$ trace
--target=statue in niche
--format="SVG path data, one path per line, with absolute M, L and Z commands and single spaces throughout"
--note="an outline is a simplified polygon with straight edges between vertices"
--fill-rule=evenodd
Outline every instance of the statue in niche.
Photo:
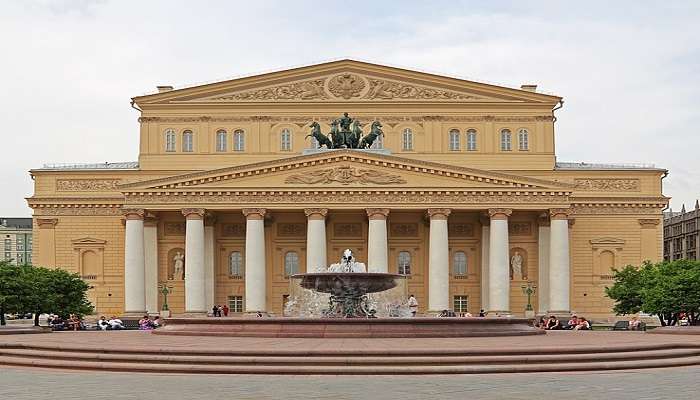
M 173 258 L 173 271 L 172 280 L 184 280 L 184 256 L 179 250 Z
M 523 258 L 520 254 L 520 252 L 516 250 L 511 258 L 510 279 L 516 279 L 518 278 L 523 279 L 527 279 L 527 273 L 524 272 L 523 267 Z

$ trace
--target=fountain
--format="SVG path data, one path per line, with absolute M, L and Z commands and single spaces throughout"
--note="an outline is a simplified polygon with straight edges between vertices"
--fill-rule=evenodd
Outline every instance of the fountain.
M 340 261 L 327 267 L 317 267 L 316 271 L 292 275 L 290 279 L 290 294 L 282 317 L 213 318 L 209 317 L 176 317 L 166 319 L 164 328 L 153 331 L 153 334 L 200 336 L 347 338 L 394 337 L 398 338 L 494 336 L 544 335 L 544 331 L 533 328 L 525 318 L 457 318 L 413 317 L 407 304 L 406 276 L 387 273 L 368 272 L 364 264 L 356 261 L 350 250 L 345 250 Z
M 283 314 L 290 317 L 353 318 L 403 317 L 411 316 L 406 301 L 406 291 L 405 276 L 397 274 L 366 272 L 365 264 L 356 261 L 351 250 L 346 249 L 339 263 L 331 264 L 328 268 L 318 267 L 315 272 L 294 275 L 290 277 L 290 295 Z

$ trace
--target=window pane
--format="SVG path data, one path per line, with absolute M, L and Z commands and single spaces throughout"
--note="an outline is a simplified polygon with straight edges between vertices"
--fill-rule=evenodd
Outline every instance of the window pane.
M 411 274 L 411 254 L 406 251 L 401 251 L 398 255 L 398 274 L 409 275 Z
M 290 251 L 285 254 L 285 276 L 293 275 L 299 273 L 299 258 L 297 252 Z
M 171 129 L 167 129 L 165 132 L 165 141 L 166 149 L 165 147 L 166 152 L 174 152 L 176 148 L 176 140 L 175 131 Z
M 467 150 L 470 151 L 476 151 L 476 131 L 473 129 L 471 129 L 467 131 Z
M 457 251 L 459 252 L 455 252 L 453 262 L 453 274 L 456 276 L 462 276 L 467 275 L 467 258 L 465 253 L 461 251 Z
M 528 150 L 529 146 L 529 135 L 527 130 L 525 129 L 521 129 L 518 134 L 519 140 L 519 150 L 523 150 L 524 151 Z
M 245 145 L 244 140 L 245 142 L 245 136 L 244 131 L 240 130 L 236 130 L 234 133 L 234 151 L 244 151 Z
M 192 152 L 193 150 L 193 132 L 189 130 L 187 130 L 183 132 L 183 146 L 182 151 L 185 152 Z
M 468 311 L 468 296 L 460 295 L 456 296 L 454 296 L 453 309 L 454 313 L 467 313 Z
M 408 151 L 414 150 L 413 149 L 413 134 L 411 129 L 410 128 L 406 128 L 403 132 L 403 147 L 402 145 L 403 150 Z
M 454 129 L 456 130 L 451 130 L 449 134 L 449 149 L 452 151 L 459 151 L 460 149 L 460 134 L 459 130 Z
M 501 131 L 501 150 L 504 151 L 510 151 L 512 150 L 511 143 L 511 132 L 507 129 L 505 129 Z
M 216 151 L 221 152 L 225 152 L 227 149 L 227 135 L 225 130 L 220 130 L 217 132 L 216 139 Z
M 230 312 L 235 313 L 242 313 L 243 311 L 243 297 L 241 296 L 228 296 L 228 300 Z
M 229 276 L 238 277 L 242 276 L 242 257 L 240 252 L 235 251 L 230 253 L 229 258 Z
M 291 151 L 291 134 L 290 130 L 286 128 L 282 130 L 280 140 L 281 138 L 280 149 L 283 151 Z

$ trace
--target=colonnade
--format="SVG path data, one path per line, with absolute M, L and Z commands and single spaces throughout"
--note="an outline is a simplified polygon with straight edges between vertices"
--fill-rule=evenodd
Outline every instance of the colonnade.
M 154 312 L 157 304 L 157 276 L 157 255 L 150 254 L 155 231 L 145 229 L 143 209 L 125 209 L 126 222 L 125 255 L 125 312 L 131 314 Z M 181 210 L 186 220 L 185 249 L 186 258 L 185 279 L 185 313 L 205 314 L 214 302 L 214 260 L 213 227 L 205 226 L 205 210 L 193 208 Z M 540 306 L 547 305 L 546 311 L 561 314 L 570 311 L 570 274 L 568 216 L 568 209 L 550 209 L 548 227 L 539 231 L 540 267 L 546 264 L 546 269 L 540 272 L 541 289 L 546 286 L 546 293 L 540 294 Z M 482 307 L 492 313 L 510 315 L 509 231 L 507 222 L 513 210 L 502 208 L 488 209 L 489 222 L 482 227 Z M 246 218 L 245 249 L 245 312 L 252 313 L 267 311 L 266 245 L 264 220 L 267 210 L 262 208 L 246 208 L 241 211 Z M 452 308 L 449 295 L 449 274 L 450 268 L 448 220 L 451 210 L 443 208 L 427 209 L 430 227 L 428 249 L 428 313 Z M 367 208 L 366 212 L 369 221 L 367 266 L 370 272 L 388 272 L 388 249 L 387 218 L 390 212 L 389 208 Z M 325 219 L 329 210 L 324 208 L 307 208 L 307 246 L 306 271 L 311 272 L 327 263 L 326 226 Z

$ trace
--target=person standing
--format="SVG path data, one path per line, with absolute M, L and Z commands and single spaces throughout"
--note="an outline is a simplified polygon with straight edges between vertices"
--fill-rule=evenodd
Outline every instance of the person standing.
M 225 304 L 223 307 L 223 311 L 224 317 L 228 317 L 230 309 L 229 309 L 228 305 Z
M 408 304 L 412 317 L 415 317 L 417 313 L 418 305 L 418 304 L 417 300 L 413 294 L 410 294 L 409 298 L 408 299 Z

